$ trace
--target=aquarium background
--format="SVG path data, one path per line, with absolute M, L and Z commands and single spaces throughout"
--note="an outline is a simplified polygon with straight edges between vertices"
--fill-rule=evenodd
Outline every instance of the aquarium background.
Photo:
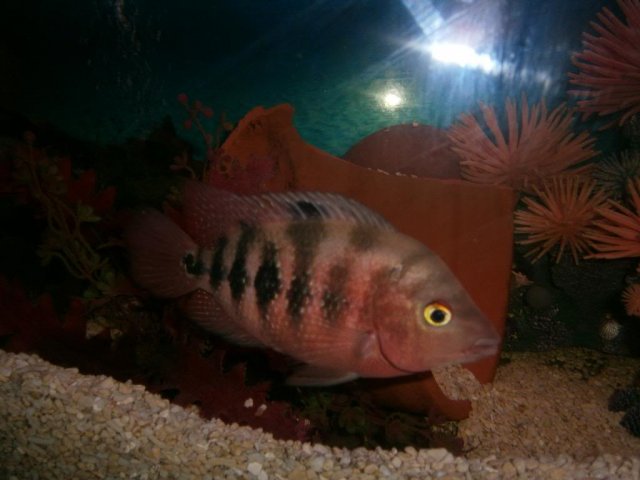
M 428 245 L 454 269 L 453 263 L 487 294 L 480 298 L 495 308 L 498 331 L 505 331 L 503 352 L 488 359 L 489 367 L 475 377 L 487 383 L 513 351 L 562 353 L 546 362 L 589 380 L 607 369 L 605 354 L 640 356 L 640 242 L 640 75 L 640 3 L 636 0 L 603 1 L 449 0 L 154 0 L 25 0 L 0 5 L 0 291 L 0 349 L 34 353 L 53 363 L 140 384 L 179 405 L 197 405 L 202 416 L 263 428 L 281 438 L 321 441 L 340 446 L 440 446 L 463 452 L 456 430 L 441 426 L 445 420 L 465 417 L 434 407 L 422 386 L 434 381 L 428 372 L 375 385 L 377 380 L 362 380 L 327 389 L 294 389 L 284 384 L 293 361 L 273 351 L 234 345 L 189 320 L 181 310 L 181 299 L 158 299 L 135 282 L 123 236 L 137 210 L 151 205 L 181 225 L 180 187 L 188 177 L 239 194 L 299 190 L 341 192 L 378 211 L 399 229 Z M 397 402 L 385 405 L 375 393 L 377 387 L 404 387 L 405 379 L 417 395 L 395 394 Z M 609 33 L 610 55 L 598 56 L 585 40 Z M 389 140 L 390 152 L 367 142 L 376 131 Z M 439 235 L 450 257 L 428 243 Z M 405 398 L 427 400 L 418 407 L 408 407 Z M 479 237 L 494 239 L 478 253 Z M 586 352 L 568 361 L 573 346 Z M 364 157 L 352 153 L 363 145 Z
M 565 100 L 571 53 L 581 49 L 581 33 L 604 4 L 619 12 L 615 2 L 530 0 L 268 0 L 193 0 L 182 2 L 159 0 L 30 0 L 3 3 L 0 9 L 0 108 L 19 112 L 36 121 L 46 121 L 80 138 L 102 142 L 120 142 L 131 136 L 144 136 L 167 115 L 180 119 L 183 112 L 175 97 L 183 91 L 236 121 L 256 105 L 270 106 L 286 101 L 295 107 L 295 124 L 306 141 L 339 156 L 364 136 L 391 124 L 419 122 L 445 128 L 462 112 L 477 110 L 478 101 L 501 105 L 506 97 L 519 98 L 524 91 L 532 102 L 544 97 L 551 106 Z

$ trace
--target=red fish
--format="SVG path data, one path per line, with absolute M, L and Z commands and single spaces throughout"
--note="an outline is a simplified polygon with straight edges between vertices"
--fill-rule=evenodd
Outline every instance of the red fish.
M 239 196 L 198 182 L 187 181 L 183 194 L 184 229 L 156 210 L 141 212 L 126 233 L 134 280 L 156 296 L 172 298 L 188 295 L 184 309 L 191 319 L 237 343 L 266 346 L 306 363 L 287 380 L 294 385 L 330 385 L 360 377 L 393 377 L 426 371 L 445 364 L 475 361 L 496 352 L 501 338 L 442 260 L 421 243 L 395 230 L 381 216 L 353 200 L 335 194 L 321 193 L 292 193 Z

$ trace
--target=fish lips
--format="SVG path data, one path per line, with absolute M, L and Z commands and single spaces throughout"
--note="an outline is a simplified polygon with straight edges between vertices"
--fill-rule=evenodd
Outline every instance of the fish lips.
M 487 337 L 482 337 L 476 340 L 471 346 L 459 351 L 453 352 L 449 355 L 440 358 L 429 368 L 418 370 L 409 370 L 398 365 L 385 353 L 384 348 L 380 344 L 380 351 L 387 362 L 394 368 L 408 374 L 422 373 L 438 366 L 456 363 L 471 363 L 496 354 L 498 353 L 501 342 L 500 336 L 496 332 L 495 336 Z
M 473 361 L 497 354 L 500 346 L 501 340 L 498 336 L 494 337 L 482 337 L 478 339 L 468 348 L 462 351 L 463 362 Z

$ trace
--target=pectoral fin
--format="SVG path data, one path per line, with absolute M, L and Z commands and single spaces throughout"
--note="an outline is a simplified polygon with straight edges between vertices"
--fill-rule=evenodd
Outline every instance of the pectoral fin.
M 182 299 L 181 304 L 182 309 L 187 316 L 202 327 L 210 331 L 218 334 L 230 341 L 237 344 L 247 346 L 264 346 L 261 342 L 252 336 L 247 332 L 232 318 L 225 312 L 223 308 L 216 300 L 213 295 L 203 290 L 199 289 Z
M 286 383 L 290 385 L 299 386 L 329 386 L 348 382 L 354 380 L 359 376 L 355 373 L 342 371 L 309 365 L 305 365 L 300 367 L 291 375 L 287 378 Z

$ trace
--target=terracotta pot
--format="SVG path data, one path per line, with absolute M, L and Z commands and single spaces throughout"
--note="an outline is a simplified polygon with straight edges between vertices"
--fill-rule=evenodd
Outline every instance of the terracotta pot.
M 448 179 L 461 179 L 458 155 L 451 150 L 452 143 L 448 137 L 446 131 L 432 126 L 416 123 L 395 125 L 381 129 L 359 141 L 344 154 L 343 158 L 348 161 L 371 169 L 389 172 L 395 172 L 422 177 Z
M 494 324 L 502 335 L 504 331 L 512 257 L 512 217 L 514 198 L 512 190 L 500 187 L 487 187 L 459 180 L 445 180 L 392 175 L 358 166 L 331 155 L 303 141 L 293 125 L 293 107 L 283 104 L 270 109 L 256 108 L 247 114 L 223 145 L 224 151 L 241 162 L 246 162 L 253 156 L 268 157 L 275 161 L 276 174 L 266 187 L 269 191 L 298 190 L 335 192 L 354 198 L 380 213 L 401 231 L 423 242 L 444 260 L 466 288 L 478 306 Z M 465 418 L 471 409 L 467 401 L 451 401 L 444 396 L 429 373 L 416 376 L 368 382 L 375 398 L 382 403 L 398 408 L 426 413 L 433 408 L 452 419 Z M 483 383 L 490 382 L 494 376 L 498 360 L 497 355 L 465 366 Z

